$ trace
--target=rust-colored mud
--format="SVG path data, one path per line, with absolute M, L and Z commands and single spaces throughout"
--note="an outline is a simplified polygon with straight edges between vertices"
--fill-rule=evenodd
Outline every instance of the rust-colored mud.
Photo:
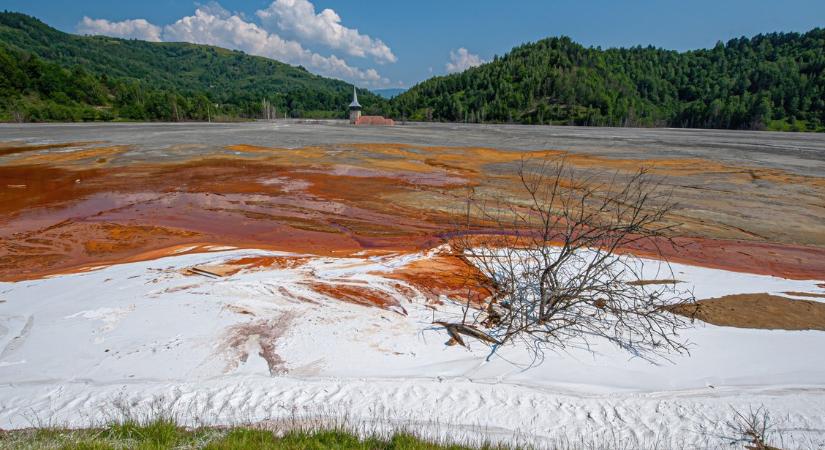
M 805 300 L 796 300 L 784 297 L 762 293 L 754 294 L 739 294 L 698 301 L 695 305 L 686 305 L 673 308 L 673 312 L 716 325 L 743 328 L 795 330 L 825 330 L 825 303 Z
M 40 144 L 27 144 L 11 142 L 0 142 L 0 156 L 4 156 L 21 153 L 41 150 L 60 149 L 74 147 L 81 147 L 95 144 L 95 142 L 74 142 L 62 143 Z
M 310 257 L 288 256 L 258 256 L 256 257 L 247 257 L 229 261 L 225 264 L 243 267 L 245 269 L 250 270 L 273 269 L 293 269 L 302 266 L 310 260 Z
M 96 230 L 103 234 L 97 238 L 85 240 L 83 244 L 85 252 L 91 256 L 95 256 L 100 254 L 107 255 L 145 249 L 151 241 L 166 238 L 173 240 L 181 238 L 192 238 L 197 237 L 196 233 L 152 226 L 119 225 L 119 224 L 104 223 L 99 225 Z
M 712 239 L 696 237 L 675 238 L 676 246 L 662 244 L 656 247 L 649 241 L 628 250 L 636 254 L 652 256 L 663 255 L 668 261 L 732 271 L 776 276 L 789 279 L 816 280 L 825 278 L 825 248 L 749 241 Z
M 74 165 L 81 164 L 88 167 L 102 166 L 108 163 L 111 159 L 128 150 L 129 146 L 107 146 L 105 147 L 96 147 L 80 150 L 63 152 L 55 154 L 51 153 L 46 153 L 28 154 L 13 161 L 11 165 L 37 165 L 41 164 L 60 165 Z
M 655 259 L 664 259 L 669 262 L 686 264 L 732 271 L 782 277 L 787 279 L 814 280 L 825 278 L 825 248 L 800 246 L 765 242 L 718 239 L 698 237 L 677 237 L 667 241 L 639 240 L 629 247 L 620 249 L 620 251 Z M 503 233 L 494 235 L 479 233 L 471 236 L 463 236 L 449 240 L 455 248 L 477 245 L 518 248 L 526 243 Z M 558 242 L 550 242 L 550 244 L 562 244 Z
M 228 277 L 236 274 L 242 271 L 250 271 L 270 269 L 291 269 L 299 267 L 303 265 L 311 259 L 309 257 L 289 256 L 257 256 L 255 257 L 248 257 L 231 260 L 218 264 L 199 265 L 184 269 L 182 273 L 189 276 Z
M 168 157 L 152 162 L 131 160 L 126 146 L 68 142 L 39 148 L 8 144 L 0 158 L 0 281 L 21 280 L 93 266 L 173 254 L 187 245 L 204 252 L 209 244 L 336 256 L 431 249 L 460 220 L 466 194 L 471 188 L 480 195 L 520 197 L 516 169 L 524 155 L 520 152 L 485 148 L 425 147 L 397 144 L 361 144 L 283 149 L 238 145 L 183 159 L 171 150 Z M 825 207 L 815 206 L 825 195 L 822 178 L 803 177 L 771 169 L 740 168 L 699 159 L 637 160 L 599 157 L 548 150 L 530 153 L 529 157 L 564 156 L 578 169 L 629 172 L 646 165 L 671 182 L 686 205 L 671 219 L 683 224 L 679 247 L 662 247 L 670 260 L 732 270 L 797 278 L 825 279 L 825 220 Z M 460 262 L 441 257 L 393 276 L 423 289 L 435 300 L 440 293 L 472 290 L 482 295 L 487 287 L 462 285 L 468 277 L 455 275 Z M 274 267 L 295 262 L 274 260 L 237 263 L 254 267 Z M 627 250 L 651 255 L 653 246 Z
M 83 181 L 96 178 L 101 175 L 100 171 L 95 169 L 84 169 L 73 171 L 47 166 L 28 165 L 22 166 L 6 166 L 0 165 L 0 225 L 3 219 L 30 209 L 47 206 L 67 203 L 91 194 L 95 191 Z
M 317 292 L 330 298 L 339 300 L 364 306 L 373 306 L 388 309 L 394 309 L 402 314 L 406 314 L 406 310 L 398 302 L 385 292 L 364 286 L 358 286 L 350 284 L 329 284 L 317 282 L 313 282 L 308 284 L 310 288 Z
M 473 304 L 478 305 L 491 296 L 494 288 L 490 279 L 462 258 L 450 255 L 436 255 L 431 258 L 415 261 L 386 276 L 404 281 L 414 286 L 424 293 L 430 303 L 441 304 L 441 296 L 459 299 L 469 299 Z
M 152 259 L 174 253 L 176 249 L 171 247 L 187 242 L 196 242 L 202 238 L 196 233 L 180 229 L 145 225 L 127 225 L 105 222 L 75 222 L 67 219 L 54 225 L 30 232 L 20 232 L 0 239 L 0 281 L 16 281 L 64 272 L 71 272 L 83 267 L 96 266 L 129 261 Z

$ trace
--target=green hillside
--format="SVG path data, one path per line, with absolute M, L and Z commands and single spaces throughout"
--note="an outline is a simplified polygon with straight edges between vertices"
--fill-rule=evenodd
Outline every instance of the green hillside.
M 461 73 L 429 79 L 388 101 L 366 90 L 358 90 L 366 114 L 382 114 L 413 120 L 624 126 L 653 126 L 810 131 L 825 129 L 825 29 L 815 29 L 807 33 L 776 33 L 732 40 L 709 49 L 679 52 L 647 47 L 616 49 L 585 48 L 565 37 L 546 39 L 518 47 L 489 63 Z M 279 117 L 345 117 L 352 89 L 348 83 L 311 74 L 303 68 L 216 47 L 182 43 L 154 43 L 97 36 L 78 36 L 58 31 L 27 15 L 0 12 L 0 121 L 131 120 L 197 120 L 265 117 L 269 110 Z
M 0 14 L 0 120 L 101 120 L 120 119 L 143 120 L 206 120 L 211 117 L 231 117 L 258 118 L 264 115 L 264 99 L 273 106 L 278 116 L 307 117 L 344 117 L 351 95 L 351 84 L 315 75 L 303 69 L 265 58 L 215 47 L 183 43 L 154 43 L 97 36 L 78 36 L 61 32 L 23 14 L 5 12 Z M 359 99 L 368 111 L 383 106 L 383 100 L 366 90 L 359 90 Z
M 415 120 L 626 126 L 658 126 L 747 129 L 822 130 L 825 123 L 825 29 L 815 29 L 807 33 L 776 33 L 732 40 L 713 48 L 680 53 L 651 47 L 622 49 L 585 48 L 565 37 L 547 39 L 521 46 L 487 64 L 456 74 L 428 79 L 392 100 L 396 115 Z

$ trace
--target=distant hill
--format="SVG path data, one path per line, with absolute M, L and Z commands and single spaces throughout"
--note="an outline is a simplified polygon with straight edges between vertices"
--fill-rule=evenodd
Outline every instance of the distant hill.
M 375 94 L 380 96 L 386 99 L 390 99 L 397 96 L 401 94 L 407 90 L 406 88 L 386 88 L 384 89 L 372 89 L 371 91 Z
M 646 47 L 615 49 L 586 48 L 565 37 L 546 39 L 517 47 L 491 62 L 459 73 L 426 80 L 393 99 L 394 114 L 414 120 L 625 126 L 656 126 L 751 129 L 822 130 L 825 118 L 825 30 L 818 28 L 806 33 L 775 33 L 735 39 L 710 49 L 682 52 Z
M 773 33 L 719 43 L 713 49 L 679 52 L 649 47 L 614 49 L 586 48 L 562 36 L 520 46 L 488 63 L 460 73 L 431 78 L 400 94 L 397 89 L 358 90 L 366 114 L 379 114 L 412 120 L 619 126 L 659 126 L 738 129 L 825 130 L 825 30 L 819 28 L 805 33 Z M 345 118 L 352 85 L 310 73 L 303 68 L 218 47 L 181 43 L 154 43 L 97 36 L 79 36 L 61 32 L 26 14 L 0 12 L 0 121 L 145 120 L 197 120 L 269 117 L 273 116 Z
M 204 120 L 215 116 L 257 118 L 269 111 L 281 117 L 285 114 L 295 117 L 345 117 L 352 90 L 351 84 L 311 74 L 304 69 L 265 58 L 216 47 L 183 43 L 156 43 L 99 36 L 79 36 L 61 32 L 25 14 L 4 12 L 0 16 L 0 119 L 51 120 L 89 120 L 124 119 L 147 120 Z M 368 111 L 383 105 L 384 100 L 362 88 L 358 98 Z

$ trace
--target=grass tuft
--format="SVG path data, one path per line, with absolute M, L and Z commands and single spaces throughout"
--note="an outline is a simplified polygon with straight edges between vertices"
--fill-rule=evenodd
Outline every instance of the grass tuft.
M 178 426 L 174 419 L 160 418 L 144 423 L 130 418 L 110 423 L 105 428 L 76 430 L 55 428 L 45 428 L 11 431 L 0 434 L 0 448 L 14 450 L 35 449 L 86 450 L 130 449 L 145 450 L 180 449 L 232 450 L 268 450 L 272 449 L 299 450 L 468 450 L 479 448 L 486 450 L 494 448 L 489 446 L 477 447 L 458 445 L 446 445 L 428 441 L 417 437 L 411 433 L 399 433 L 387 436 L 360 437 L 356 434 L 342 429 L 332 429 L 311 431 L 293 430 L 281 435 L 272 430 L 253 427 L 239 427 L 225 428 L 209 427 L 189 429 Z
M 219 439 L 208 443 L 204 448 L 208 450 L 250 449 L 255 448 L 265 449 L 276 448 L 278 441 L 273 432 L 266 430 L 242 428 L 237 428 L 228 432 L 226 435 Z
M 186 433 L 178 427 L 175 421 L 169 418 L 159 418 L 144 424 L 142 424 L 132 419 L 111 423 L 101 435 L 110 441 L 128 443 L 134 442 L 141 449 L 163 449 L 173 447 L 180 442 Z
M 116 448 L 113 445 L 106 442 L 101 441 L 97 440 L 91 440 L 87 441 L 80 441 L 75 443 L 67 444 L 60 446 L 61 450 L 112 450 Z

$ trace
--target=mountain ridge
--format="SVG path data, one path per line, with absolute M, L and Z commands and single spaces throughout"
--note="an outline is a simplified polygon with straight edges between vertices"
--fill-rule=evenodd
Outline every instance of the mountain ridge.
M 5 55 L 7 77 L 15 68 L 28 67 L 21 72 L 32 74 L 28 54 L 38 59 L 40 68 L 51 78 L 63 78 L 59 69 L 70 72 L 69 77 L 81 78 L 108 93 L 95 99 L 78 99 L 73 103 L 55 96 L 38 81 L 43 74 L 35 73 L 34 78 L 16 87 L 20 97 L 38 97 L 34 100 L 47 110 L 82 109 L 86 106 L 111 109 L 113 118 L 141 120 L 178 120 L 183 112 L 183 119 L 202 120 L 211 113 L 203 110 L 208 104 L 219 115 L 246 118 L 288 115 L 294 117 L 344 117 L 352 90 L 352 84 L 313 74 L 300 67 L 234 50 L 191 43 L 149 42 L 100 36 L 79 36 L 57 30 L 33 17 L 18 13 L 4 12 L 0 14 L 0 49 Z M 136 91 L 149 91 L 166 98 L 160 102 L 172 104 L 163 111 L 141 108 L 138 100 L 121 103 L 106 101 L 107 95 L 114 98 L 133 96 Z M 365 89 L 359 89 L 359 97 L 366 109 L 382 103 L 382 99 Z M 10 89 L 6 89 L 6 100 L 14 96 Z M 109 117 L 96 117 L 91 120 L 105 119 Z M 16 107 L 26 107 L 18 101 Z M 193 101 L 200 105 L 185 105 Z

